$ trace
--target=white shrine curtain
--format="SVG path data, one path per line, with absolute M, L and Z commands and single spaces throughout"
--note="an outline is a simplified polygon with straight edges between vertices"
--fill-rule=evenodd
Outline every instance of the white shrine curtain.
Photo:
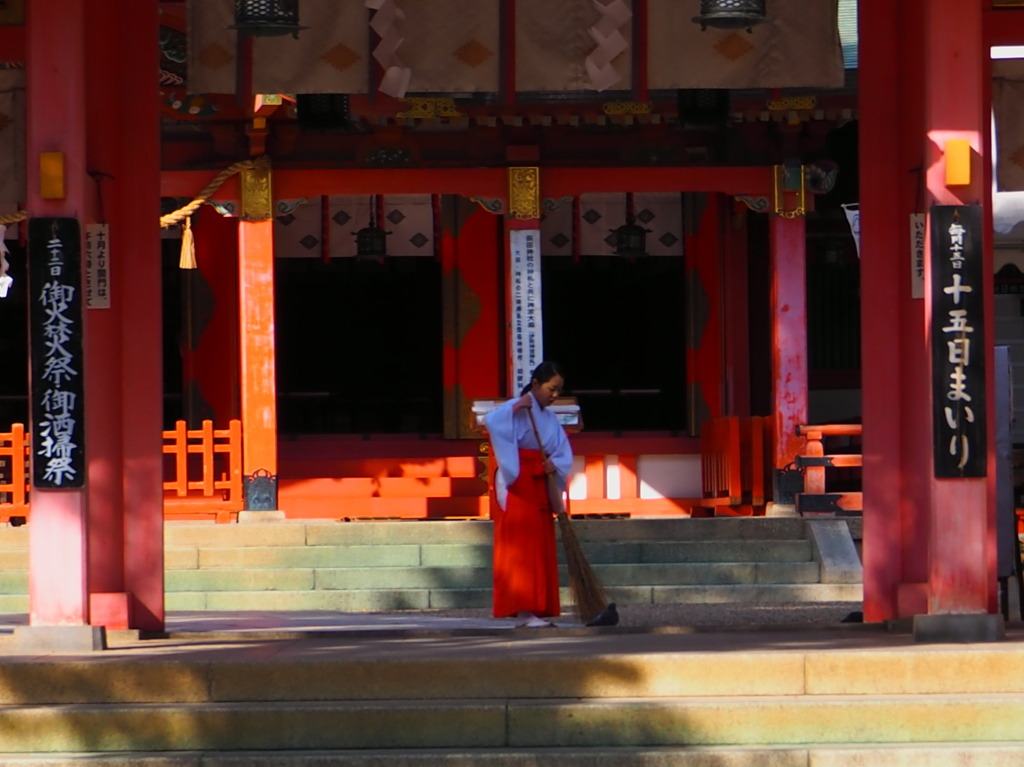
M 649 0 L 647 27 L 647 63 L 650 89 L 702 88 L 841 87 L 844 74 L 838 24 L 838 0 L 774 0 L 769 4 L 770 22 L 755 27 L 752 33 L 700 29 L 692 20 L 698 3 L 675 0 Z M 632 0 L 515 0 L 515 78 L 518 91 L 572 92 L 632 88 L 633 29 Z M 500 91 L 502 24 L 500 0 L 393 0 L 399 12 L 391 24 L 401 41 L 394 53 L 410 71 L 409 93 L 465 94 Z M 363 1 L 303 0 L 300 21 L 305 28 L 297 41 L 290 36 L 254 39 L 253 93 L 365 93 L 378 88 L 380 75 L 371 58 L 378 38 L 369 28 L 373 13 Z M 229 28 L 233 22 L 233 0 L 188 0 L 188 90 L 192 93 L 235 93 L 237 34 Z M 611 58 L 604 76 L 595 82 L 594 73 L 603 51 Z
M 25 164 L 25 74 L 23 69 L 0 69 L 0 212 L 15 211 L 19 203 L 23 203 L 26 197 Z M 8 238 L 16 236 L 17 227 L 10 227 L 7 234 Z
M 382 200 L 383 214 L 376 224 L 387 232 L 387 255 L 392 257 L 435 256 L 433 203 L 430 195 L 385 195 Z M 323 207 L 321 198 L 299 205 L 292 213 L 275 217 L 274 232 L 275 257 L 283 258 L 324 257 L 323 228 Z M 371 196 L 332 196 L 328 198 L 327 249 L 330 258 L 354 257 L 357 251 L 355 233 L 371 222 Z

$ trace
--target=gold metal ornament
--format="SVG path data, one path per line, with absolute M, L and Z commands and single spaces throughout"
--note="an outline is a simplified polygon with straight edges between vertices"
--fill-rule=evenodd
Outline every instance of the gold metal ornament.
M 264 221 L 273 218 L 272 173 L 272 168 L 268 164 L 240 171 L 241 203 L 240 219 L 248 221 Z
M 619 101 L 612 101 L 602 104 L 602 110 L 605 115 L 644 115 L 651 114 L 653 105 L 649 102 Z
M 508 169 L 509 193 L 509 214 L 513 217 L 520 220 L 535 220 L 541 218 L 541 208 L 539 182 L 539 167 L 512 167 Z

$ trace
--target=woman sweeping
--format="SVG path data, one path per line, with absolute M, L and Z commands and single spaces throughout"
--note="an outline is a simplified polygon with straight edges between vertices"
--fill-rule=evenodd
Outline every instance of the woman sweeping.
M 518 399 L 508 401 L 484 416 L 497 466 L 491 505 L 494 534 L 493 559 L 493 613 L 496 618 L 516 616 L 520 625 L 539 627 L 551 625 L 547 618 L 560 615 L 558 572 L 554 524 L 548 492 L 548 474 L 552 474 L 560 491 L 564 491 L 572 463 L 572 452 L 564 429 L 549 407 L 562 392 L 565 380 L 557 364 L 547 360 L 533 372 L 531 383 Z

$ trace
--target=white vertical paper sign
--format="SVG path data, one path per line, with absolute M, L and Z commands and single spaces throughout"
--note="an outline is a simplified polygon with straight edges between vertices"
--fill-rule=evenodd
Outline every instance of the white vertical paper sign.
M 860 257 L 860 218 L 859 203 L 841 204 L 850 227 L 852 236 L 854 238 L 858 257 Z
M 87 224 L 86 229 L 86 309 L 105 309 L 110 308 L 110 281 L 109 224 Z
M 910 215 L 911 259 L 911 278 L 912 298 L 924 298 L 924 270 L 925 246 L 926 214 L 915 213 Z
M 510 235 L 510 284 L 511 328 L 510 339 L 511 369 L 511 395 L 516 396 L 529 383 L 533 371 L 543 359 L 543 343 L 541 293 L 540 230 L 511 230 Z

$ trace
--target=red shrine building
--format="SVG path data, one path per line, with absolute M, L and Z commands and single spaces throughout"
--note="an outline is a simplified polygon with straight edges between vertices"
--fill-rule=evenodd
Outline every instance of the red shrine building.
M 472 406 L 516 394 L 542 359 L 560 361 L 585 426 L 571 435 L 578 469 L 569 489 L 570 513 L 624 517 L 780 514 L 862 515 L 866 621 L 922 616 L 988 616 L 997 611 L 997 424 L 1010 418 L 996 393 L 997 289 L 1014 290 L 1013 201 L 997 216 L 994 192 L 1024 189 L 1017 59 L 992 60 L 992 46 L 1024 45 L 1024 4 L 991 0 L 394 0 L 205 0 L 201 3 L 115 0 L 11 0 L 0 4 L 0 223 L 7 225 L 0 281 L 0 519 L 29 524 L 32 625 L 115 624 L 157 630 L 164 622 L 162 530 L 166 519 L 486 519 L 485 443 Z M 839 447 L 827 461 L 823 439 Z

